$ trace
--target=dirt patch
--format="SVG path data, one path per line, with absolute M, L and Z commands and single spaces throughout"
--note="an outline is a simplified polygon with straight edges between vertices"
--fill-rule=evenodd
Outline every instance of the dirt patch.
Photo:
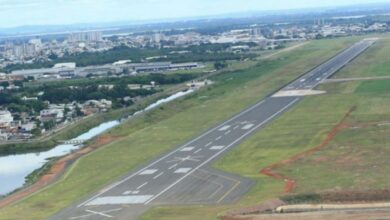
M 295 180 L 287 176 L 277 172 L 276 169 L 304 158 L 314 153 L 319 151 L 330 143 L 334 138 L 339 131 L 348 127 L 345 122 L 346 120 L 355 109 L 353 106 L 345 115 L 342 119 L 328 134 L 325 140 L 321 143 L 315 147 L 284 160 L 271 165 L 261 170 L 260 172 L 265 175 L 273 178 L 279 180 L 286 182 L 284 188 L 285 193 L 291 193 L 295 186 Z
M 270 212 L 278 207 L 286 204 L 286 203 L 279 199 L 273 199 L 275 200 L 270 200 L 262 204 L 256 206 L 243 208 L 232 211 L 227 213 L 225 216 L 221 217 L 221 220 L 233 220 L 238 219 L 237 217 L 250 214 L 263 213 Z
M 64 173 L 69 166 L 75 161 L 81 157 L 103 146 L 113 142 L 123 137 L 119 136 L 103 135 L 97 138 L 96 138 L 94 142 L 88 146 L 81 149 L 70 154 L 65 156 L 54 163 L 47 173 L 40 177 L 38 181 L 33 184 L 14 193 L 0 200 L 0 209 L 8 205 L 12 204 L 21 200 L 28 197 L 58 180 Z

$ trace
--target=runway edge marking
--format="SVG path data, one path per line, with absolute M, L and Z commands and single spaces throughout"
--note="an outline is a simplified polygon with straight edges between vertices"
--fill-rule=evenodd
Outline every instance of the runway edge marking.
M 181 147 L 169 153 L 163 157 L 155 161 L 144 168 L 120 181 L 109 186 L 94 196 L 82 203 L 77 206 L 77 208 L 79 208 L 83 206 L 108 191 L 136 176 L 143 171 L 150 168 L 151 167 L 156 164 L 179 151 L 184 147 L 186 147 L 196 141 L 216 130 L 247 113 L 248 112 L 262 105 L 266 100 L 267 99 L 264 99 L 251 107 L 241 112 L 229 119 L 217 126 L 213 128 L 194 139 L 190 141 Z
M 296 98 L 283 108 L 271 116 L 267 119 L 244 134 L 229 145 L 201 164 L 195 168 L 193 169 L 181 178 L 176 181 L 165 189 L 144 203 L 146 205 L 147 205 L 154 200 L 166 192 L 179 183 L 184 179 L 200 168 L 208 163 L 214 159 L 234 145 L 243 139 L 248 135 L 260 127 L 267 123 L 274 118 L 300 100 L 299 98 Z

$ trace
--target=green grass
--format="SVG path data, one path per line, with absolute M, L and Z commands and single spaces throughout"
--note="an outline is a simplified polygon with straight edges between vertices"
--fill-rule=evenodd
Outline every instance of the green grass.
M 381 80 L 379 81 L 366 81 L 361 84 L 357 89 L 357 92 L 360 93 L 389 93 L 390 91 L 390 80 Z M 390 64 L 389 65 L 390 67 Z
M 327 134 L 344 116 L 353 107 L 357 108 L 348 120 L 348 124 L 352 127 L 359 125 L 372 125 L 364 128 L 352 128 L 344 130 L 323 150 L 287 166 L 281 167 L 278 171 L 296 180 L 298 184 L 293 192 L 304 195 L 331 190 L 371 190 L 387 188 L 390 177 L 390 163 L 387 156 L 390 152 L 390 138 L 387 134 L 390 130 L 390 125 L 378 127 L 377 123 L 390 121 L 390 95 L 384 92 L 389 87 L 387 82 L 375 81 L 373 82 L 355 82 L 327 84 L 319 88 L 329 92 L 325 95 L 308 97 L 292 110 L 230 152 L 222 159 L 216 162 L 215 167 L 227 172 L 232 172 L 256 180 L 257 184 L 239 203 L 230 206 L 208 207 L 160 207 L 152 210 L 143 216 L 142 220 L 157 219 L 214 219 L 228 210 L 258 204 L 269 199 L 284 196 L 283 187 L 283 182 L 277 181 L 259 174 L 260 170 L 269 165 L 316 146 L 324 140 Z M 353 63 L 362 69 L 367 63 L 357 61 Z M 339 74 L 344 74 L 349 69 L 344 69 Z M 376 54 L 379 47 L 370 52 Z
M 386 35 L 380 35 L 380 40 L 376 42 L 376 44 L 370 48 L 363 54 L 353 61 L 347 67 L 343 69 L 343 71 L 336 75 L 335 78 L 347 78 L 362 77 L 385 76 L 390 76 L 390 38 Z
M 343 38 L 345 39 L 316 41 L 290 52 L 276 56 L 272 59 L 262 61 L 257 65 L 247 70 L 225 73 L 212 79 L 218 83 L 197 93 L 159 108 L 133 120 L 111 131 L 112 134 L 128 135 L 124 139 L 111 144 L 84 157 L 74 164 L 61 181 L 34 195 L 18 203 L 0 210 L 0 219 L 42 219 L 51 215 L 85 196 L 97 191 L 110 182 L 169 149 L 183 143 L 187 140 L 254 103 L 311 68 L 329 58 L 349 44 L 357 39 Z M 253 155 L 246 165 L 238 164 L 229 165 L 226 161 L 233 155 L 229 155 L 218 163 L 217 167 L 236 172 L 243 170 L 242 174 L 251 176 L 263 184 L 258 184 L 244 200 L 246 204 L 266 199 L 280 193 L 280 183 L 258 175 L 258 168 L 273 160 L 277 160 L 297 151 L 301 150 L 301 148 L 288 149 L 287 145 L 280 149 L 269 148 L 266 155 L 260 156 Z M 170 213 L 169 209 L 153 209 L 150 219 L 174 219 L 171 214 L 161 215 L 160 211 Z M 195 210 L 202 217 L 215 218 L 216 214 L 227 207 L 211 207 L 212 211 L 206 215 L 201 208 Z M 253 139 L 243 144 L 240 148 L 258 149 L 260 145 L 256 143 L 254 147 Z M 275 141 L 274 132 L 271 128 L 261 134 L 271 137 Z M 246 156 L 247 152 L 234 151 L 240 159 Z M 286 131 L 285 138 L 291 138 L 290 133 Z M 191 219 L 199 219 L 199 215 L 194 215 Z M 152 214 L 158 210 L 157 217 Z M 303 117 L 308 117 L 307 114 L 301 113 Z M 189 219 L 191 215 L 187 215 L 184 219 Z

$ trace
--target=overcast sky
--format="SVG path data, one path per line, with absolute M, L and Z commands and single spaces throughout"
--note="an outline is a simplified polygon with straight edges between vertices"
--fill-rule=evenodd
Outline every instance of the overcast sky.
M 240 12 L 258 10 L 270 10 L 332 6 L 367 3 L 384 2 L 389 0 L 288 0 L 0 0 L 0 28 L 27 25 L 66 24 L 122 21 L 126 21 L 153 20 L 161 18 L 170 18 L 189 17 L 220 14 L 235 12 Z

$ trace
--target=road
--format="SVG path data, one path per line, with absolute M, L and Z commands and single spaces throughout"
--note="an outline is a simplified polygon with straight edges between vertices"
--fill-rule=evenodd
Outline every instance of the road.
M 303 97 L 275 97 L 269 96 L 258 103 L 167 154 L 162 156 L 139 170 L 131 173 L 119 181 L 114 183 L 87 199 L 56 214 L 50 219 L 134 219 L 150 207 L 163 204 L 173 204 L 222 203 L 233 202 L 245 193 L 252 185 L 251 181 L 232 175 L 212 170 L 207 166 L 245 139 L 288 110 L 300 101 Z M 355 44 L 328 61 L 305 74 L 282 89 L 282 91 L 293 90 L 313 89 L 321 82 L 332 75 L 371 46 L 375 42 L 372 40 L 365 40 Z

